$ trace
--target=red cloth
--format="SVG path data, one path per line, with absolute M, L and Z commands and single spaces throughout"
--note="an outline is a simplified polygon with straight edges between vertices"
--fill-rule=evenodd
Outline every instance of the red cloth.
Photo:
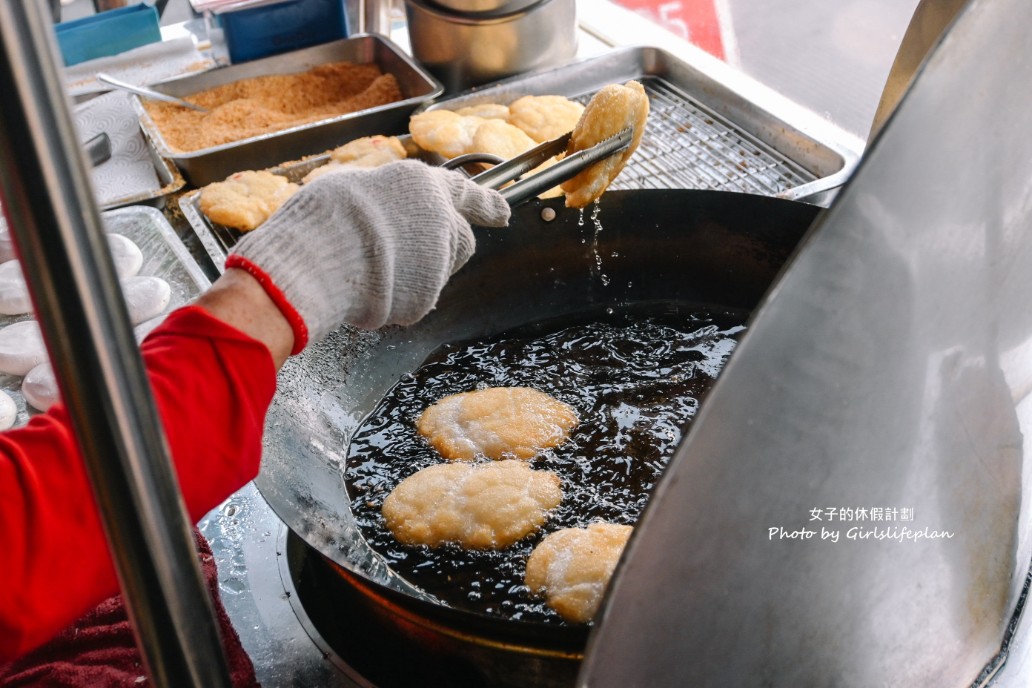
M 45 645 L 6 666 L 0 665 L 0 688 L 55 687 L 108 688 L 137 687 L 149 685 L 121 595 L 106 600 Z M 235 688 L 259 688 L 253 666 L 242 646 L 217 593 L 217 570 L 210 547 L 199 532 L 195 531 L 199 560 L 214 603 L 232 683 Z
M 117 593 L 117 583 L 99 516 L 65 408 L 57 404 L 47 413 L 34 416 L 25 427 L 0 434 L 0 591 L 0 663 L 20 656 L 51 638 L 96 605 Z M 259 469 L 263 420 L 275 390 L 275 367 L 267 347 L 227 325 L 196 306 L 176 310 L 147 339 L 141 349 L 177 471 L 180 488 L 194 522 L 253 478 Z

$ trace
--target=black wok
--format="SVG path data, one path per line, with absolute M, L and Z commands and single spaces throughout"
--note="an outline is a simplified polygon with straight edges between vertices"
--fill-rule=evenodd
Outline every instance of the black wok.
M 387 328 L 375 333 L 340 331 L 288 363 L 281 375 L 281 389 L 268 416 L 265 463 L 256 484 L 296 537 L 316 553 L 319 583 L 311 587 L 318 600 L 306 600 L 306 608 L 329 603 L 325 572 L 358 594 L 360 605 L 419 643 L 455 649 L 495 683 L 508 685 L 510 676 L 529 685 L 561 685 L 571 681 L 588 633 L 585 627 L 533 624 L 446 608 L 395 576 L 364 542 L 351 515 L 342 477 L 348 440 L 361 421 L 400 377 L 413 370 L 441 344 L 497 334 L 529 323 L 642 304 L 691 304 L 752 311 L 762 298 L 818 213 L 818 207 L 766 197 L 697 190 L 611 191 L 585 213 L 564 208 L 561 200 L 530 202 L 516 209 L 508 229 L 477 229 L 477 254 L 455 275 L 442 294 L 437 308 L 421 322 L 409 328 Z

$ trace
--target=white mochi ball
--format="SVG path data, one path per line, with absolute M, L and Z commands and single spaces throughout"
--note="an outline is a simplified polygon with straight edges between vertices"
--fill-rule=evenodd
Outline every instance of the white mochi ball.
M 122 281 L 122 288 L 128 309 L 130 318 L 133 325 L 137 325 L 158 315 L 168 306 L 171 296 L 171 288 L 167 281 L 160 278 L 148 276 L 135 276 Z
M 143 253 L 133 241 L 123 235 L 110 232 L 107 236 L 115 268 L 119 278 L 123 279 L 137 275 L 143 264 Z
M 5 262 L 16 258 L 13 241 L 13 239 L 4 219 L 0 216 L 0 262 Z
M 47 354 L 41 331 L 37 321 L 29 320 L 12 324 L 0 329 L 0 372 L 14 375 L 23 376 L 33 368 L 47 360 Z
M 17 407 L 15 402 L 11 396 L 4 391 L 0 389 L 0 431 L 8 430 L 13 426 L 17 418 Z
M 52 366 L 48 361 L 35 367 L 27 373 L 23 380 L 21 390 L 28 404 L 41 411 L 46 411 L 54 404 L 61 400 L 56 379 Z
M 32 312 L 32 306 L 27 285 L 19 261 L 15 260 L 10 260 L 0 264 L 0 314 L 7 315 L 17 315 Z

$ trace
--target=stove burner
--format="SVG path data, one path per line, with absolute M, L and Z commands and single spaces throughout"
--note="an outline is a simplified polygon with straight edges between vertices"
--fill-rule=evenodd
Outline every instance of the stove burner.
M 287 564 L 302 608 L 313 628 L 341 662 L 368 681 L 370 688 L 411 688 L 415 686 L 447 686 L 451 688 L 562 688 L 573 685 L 582 657 L 586 633 L 574 633 L 572 641 L 550 649 L 541 645 L 541 639 L 526 633 L 514 633 L 506 638 L 493 633 L 493 624 L 481 624 L 445 608 L 420 608 L 409 600 L 395 599 L 389 590 L 378 588 L 341 569 L 305 544 L 298 536 L 288 530 L 286 545 Z

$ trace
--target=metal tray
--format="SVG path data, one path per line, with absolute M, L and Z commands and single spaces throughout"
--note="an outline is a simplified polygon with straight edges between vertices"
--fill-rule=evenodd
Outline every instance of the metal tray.
M 145 204 L 160 208 L 164 206 L 168 195 L 181 189 L 186 182 L 172 161 L 159 155 L 151 139 L 135 122 L 136 116 L 129 93 L 113 93 L 97 97 L 77 106 L 73 112 L 76 125 L 84 140 L 103 133 L 107 135 L 110 143 L 110 158 L 91 170 L 95 195 L 102 211 L 130 205 Z M 143 184 L 136 163 L 147 161 L 155 177 Z
M 180 210 L 220 273 L 224 270 L 224 262 L 229 250 L 244 234 L 238 230 L 213 222 L 202 213 L 199 206 L 200 188 L 184 194 L 179 198 Z M 302 179 L 312 170 L 331 161 L 330 152 L 326 151 L 317 155 L 307 156 L 299 160 L 284 162 L 266 171 L 283 176 L 292 182 L 300 184 Z M 397 137 L 406 149 L 409 158 L 421 159 L 432 164 L 438 164 L 438 160 L 414 144 L 407 133 Z
M 620 48 L 600 56 L 512 78 L 424 106 L 420 110 L 451 109 L 490 102 L 507 104 L 524 95 L 561 95 L 585 103 L 604 85 L 635 79 L 641 82 L 649 96 L 651 108 L 647 128 L 637 150 L 610 189 L 671 188 L 726 190 L 795 199 L 811 194 L 815 189 L 842 183 L 858 160 L 858 154 L 844 142 L 820 140 L 763 105 L 777 95 L 743 78 L 736 84 L 723 83 L 657 47 Z
M 331 43 L 214 70 L 161 85 L 158 90 L 181 97 L 223 84 L 264 75 L 298 73 L 322 64 L 343 61 L 363 64 L 376 63 L 382 71 L 395 74 L 404 100 L 214 147 L 188 152 L 175 151 L 170 148 L 138 99 L 134 96 L 133 103 L 144 130 L 154 142 L 160 156 L 172 159 L 192 185 L 201 186 L 221 180 L 240 170 L 269 168 L 282 162 L 325 151 L 358 137 L 376 134 L 399 134 L 407 131 L 408 119 L 413 110 L 444 92 L 442 85 L 386 39 L 376 35 L 360 35 Z
M 132 240 L 143 253 L 144 261 L 139 274 L 159 277 L 167 281 L 171 288 L 171 298 L 165 313 L 191 302 L 211 285 L 209 280 L 160 211 L 152 207 L 136 206 L 101 213 L 106 232 L 121 234 Z M 21 392 L 22 377 L 0 373 L 0 387 L 14 399 L 18 409 L 15 427 L 23 426 L 37 411 L 28 406 Z M 0 328 L 21 321 L 34 319 L 32 313 L 14 316 L 0 316 Z M 0 215 L 0 225 L 4 224 L 4 218 Z
M 158 154 L 147 136 L 144 137 L 148 142 L 148 151 L 153 162 L 159 181 L 162 186 L 151 192 L 134 194 L 129 196 L 115 198 L 101 205 L 102 210 L 110 210 L 135 205 L 146 205 L 160 209 L 165 207 L 167 196 L 185 187 L 186 181 L 171 160 L 162 157 Z
M 767 91 L 748 92 L 745 85 L 734 88 L 716 80 L 656 47 L 624 48 L 564 66 L 516 77 L 422 106 L 419 110 L 451 109 L 491 102 L 507 104 L 524 95 L 561 95 L 586 103 L 603 85 L 635 79 L 641 81 L 650 98 L 650 118 L 639 147 L 610 189 L 695 189 L 743 192 L 795 200 L 844 182 L 859 158 L 852 145 L 827 138 L 819 139 L 788 118 L 763 107 Z M 181 210 L 217 267 L 221 270 L 227 253 L 240 237 L 240 232 L 211 222 L 198 210 L 199 192 L 192 192 L 180 197 Z M 328 152 L 284 164 L 268 169 L 297 183 L 307 172 L 329 160 Z M 418 149 L 406 134 L 401 137 L 410 154 L 437 165 L 444 158 Z
M 200 189 L 183 194 L 179 199 L 179 204 L 182 215 L 187 221 L 200 241 L 203 248 L 220 274 L 224 271 L 224 264 L 230 248 L 238 241 L 241 235 L 239 231 L 211 221 L 202 213 L 199 206 Z

